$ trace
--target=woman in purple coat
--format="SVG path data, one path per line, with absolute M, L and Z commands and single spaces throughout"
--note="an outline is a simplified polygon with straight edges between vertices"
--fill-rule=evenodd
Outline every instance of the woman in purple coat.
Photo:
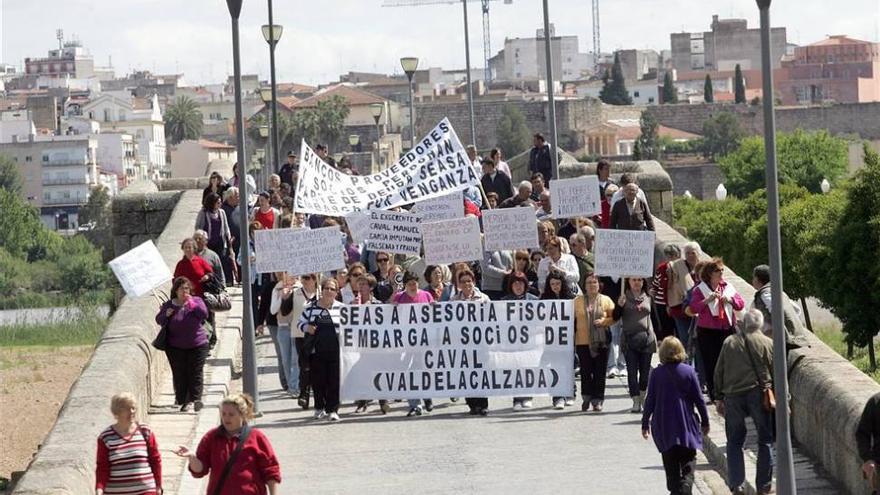
M 662 458 L 667 480 L 667 489 L 674 495 L 691 495 L 694 481 L 696 450 L 702 450 L 702 436 L 709 433 L 709 419 L 697 375 L 693 367 L 684 363 L 687 357 L 682 343 L 676 337 L 668 337 L 662 341 L 659 350 L 660 365 L 651 372 L 642 417 L 642 435 L 646 440 L 651 433 Z M 695 409 L 699 414 L 699 419 L 695 413 Z

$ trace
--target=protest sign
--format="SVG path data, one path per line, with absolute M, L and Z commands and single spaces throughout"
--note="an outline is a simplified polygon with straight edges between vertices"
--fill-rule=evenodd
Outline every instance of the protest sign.
M 557 219 L 572 218 L 579 216 L 593 216 L 601 213 L 601 200 L 597 176 L 584 176 L 576 178 L 554 180 L 551 185 L 551 204 L 553 217 Z
M 435 198 L 430 199 L 414 204 L 413 212 L 419 214 L 422 223 L 426 223 L 444 220 L 456 219 L 464 217 L 463 191 L 457 191 L 456 192 Z
M 459 219 L 442 221 L 422 224 L 421 229 L 425 252 L 425 264 L 430 265 L 436 265 L 447 264 L 462 261 L 471 261 L 483 259 L 483 251 L 479 223 L 477 217 L 466 217 Z
M 341 400 L 384 399 L 414 399 L 428 397 L 447 397 L 530 396 L 537 395 L 568 396 L 573 388 L 572 358 L 574 335 L 573 305 L 571 300 L 543 300 L 539 301 L 457 302 L 417 305 L 366 305 L 344 306 L 340 311 Z
M 393 165 L 376 174 L 361 176 L 345 174 L 324 162 L 303 140 L 301 149 L 299 179 L 294 198 L 294 211 L 300 213 L 342 216 L 353 211 L 379 209 L 385 209 L 438 197 L 479 183 L 479 179 L 464 149 L 448 119 L 444 119 Z
M 419 229 L 420 216 L 410 212 L 381 211 L 373 209 L 370 213 L 367 237 L 365 243 L 367 248 L 375 252 L 382 251 L 419 256 L 422 238 Z
M 617 277 L 653 277 L 654 262 L 655 232 L 649 231 L 615 230 L 611 229 L 597 229 L 594 247 L 595 261 L 595 271 L 597 275 Z
M 155 245 L 149 240 L 110 261 L 109 265 L 114 274 L 129 297 L 140 297 L 149 293 L 154 289 L 172 279 L 172 274 Z
M 342 234 L 337 226 L 315 229 L 280 229 L 260 230 L 254 231 L 256 263 L 255 268 L 257 273 L 286 272 L 296 275 L 337 270 L 345 267 L 342 239 Z
M 370 211 L 358 211 L 350 213 L 345 216 L 345 220 L 349 228 L 352 238 L 355 243 L 363 243 L 367 239 L 370 219 Z
M 510 208 L 486 210 L 483 213 L 483 219 L 485 250 L 491 251 L 538 248 L 537 222 L 534 209 L 527 207 Z

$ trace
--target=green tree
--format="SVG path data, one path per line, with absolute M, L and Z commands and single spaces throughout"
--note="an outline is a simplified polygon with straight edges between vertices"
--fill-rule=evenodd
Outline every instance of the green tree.
M 105 288 L 108 280 L 108 273 L 106 265 L 102 259 L 101 254 L 84 236 L 77 235 L 63 240 L 63 255 L 56 256 L 56 261 L 60 275 L 61 289 L 66 292 L 76 294 L 81 294 L 88 291 Z
M 662 102 L 665 104 L 669 104 L 678 103 L 678 98 L 677 91 L 674 85 L 672 78 L 672 72 L 667 71 L 664 77 L 664 82 L 662 90 Z
M 98 186 L 92 189 L 87 203 L 79 208 L 79 220 L 80 226 L 91 224 L 91 228 L 84 233 L 85 237 L 95 246 L 101 249 L 104 261 L 110 261 L 113 257 L 112 216 L 110 207 L 111 199 L 107 187 Z
M 499 146 L 506 157 L 513 157 L 529 149 L 532 138 L 532 134 L 526 122 L 525 116 L 516 106 L 507 104 L 502 109 L 502 116 L 499 122 L 496 134 Z
M 612 105 L 632 105 L 633 101 L 628 92 L 625 85 L 625 81 L 620 62 L 619 55 L 615 53 L 614 63 L 611 70 L 610 79 L 607 73 L 603 79 L 603 86 L 599 96 L 604 103 Z
M 190 140 L 197 139 L 201 136 L 203 125 L 203 117 L 196 101 L 186 96 L 182 96 L 177 98 L 174 102 L 166 107 L 165 116 L 165 132 L 166 138 L 171 144 L 175 145 L 185 140 Z
M 712 81 L 710 75 L 706 74 L 704 85 L 704 101 L 707 103 L 714 103 L 714 91 Z
M 744 133 L 736 116 L 729 112 L 722 112 L 704 121 L 703 128 L 703 149 L 705 156 L 712 159 L 716 159 L 729 153 L 735 150 L 744 136 Z
M 880 155 L 865 145 L 865 167 L 856 173 L 846 187 L 847 200 L 839 222 L 832 226 L 834 231 L 831 244 L 832 251 L 829 262 L 823 271 L 824 279 L 820 285 L 822 301 L 829 306 L 836 317 L 841 320 L 847 341 L 861 347 L 868 346 L 872 369 L 877 367 L 873 349 L 873 338 L 880 328 L 880 315 L 874 310 L 880 302 L 880 266 L 875 261 L 880 249 L 880 214 L 872 205 L 874 200 L 880 196 Z
M 11 192 L 14 194 L 20 194 L 22 187 L 22 178 L 18 166 L 10 156 L 6 155 L 0 155 L 0 188 Z
M 743 75 L 742 70 L 740 64 L 736 64 L 735 69 L 735 86 L 734 90 L 735 96 L 735 104 L 742 104 L 746 103 L 746 95 Z
M 655 160 L 660 158 L 661 148 L 659 133 L 659 124 L 651 112 L 642 112 L 640 123 L 641 133 L 636 142 L 638 149 L 638 159 L 643 160 Z M 636 152 L 634 148 L 634 157 Z
M 834 182 L 845 174 L 848 166 L 848 147 L 846 141 L 832 136 L 825 131 L 808 132 L 797 129 L 793 134 L 780 133 L 777 142 L 777 152 L 780 182 L 797 184 L 814 193 L 819 192 L 821 182 L 824 178 Z M 730 193 L 741 197 L 765 186 L 765 159 L 763 137 L 748 137 L 743 139 L 737 149 L 720 158 L 718 163 L 726 179 L 725 183 Z
M 14 257 L 32 262 L 45 258 L 47 251 L 61 242 L 61 238 L 57 233 L 50 231 L 44 227 L 40 220 L 38 210 L 24 202 L 18 195 L 4 189 L 0 189 L 0 218 L 0 245 Z

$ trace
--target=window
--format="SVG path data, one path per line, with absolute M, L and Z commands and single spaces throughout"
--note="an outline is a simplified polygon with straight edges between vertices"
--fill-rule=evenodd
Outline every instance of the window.
M 124 111 L 125 110 L 120 109 L 118 112 L 118 120 L 121 121 L 126 121 L 126 115 Z
M 32 162 L 32 156 L 29 155 L 25 157 L 25 161 L 28 162 Z
M 648 103 L 653 103 L 655 102 L 655 98 L 653 97 L 649 97 L 648 99 Z
M 633 96 L 636 98 L 640 97 L 640 92 L 638 91 L 634 91 Z
M 48 154 L 44 154 L 42 157 L 42 162 L 46 163 L 47 162 L 49 161 L 49 156 Z
M 44 192 L 43 197 L 44 201 L 50 201 L 51 199 L 51 194 L 48 192 Z
M 106 109 L 106 107 L 103 112 L 103 118 L 104 122 L 110 122 L 111 120 L 111 114 L 110 109 Z

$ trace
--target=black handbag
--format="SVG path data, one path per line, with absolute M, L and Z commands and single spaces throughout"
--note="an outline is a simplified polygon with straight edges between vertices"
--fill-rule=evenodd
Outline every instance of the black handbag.
M 167 329 L 168 325 L 166 321 L 166 324 L 162 325 L 159 332 L 153 341 L 152 344 L 153 347 L 160 351 L 165 351 L 168 346 L 168 331 Z
M 217 295 L 225 292 L 225 285 L 221 282 L 217 273 L 210 273 L 208 279 L 201 284 L 202 288 L 204 294 L 213 294 Z

